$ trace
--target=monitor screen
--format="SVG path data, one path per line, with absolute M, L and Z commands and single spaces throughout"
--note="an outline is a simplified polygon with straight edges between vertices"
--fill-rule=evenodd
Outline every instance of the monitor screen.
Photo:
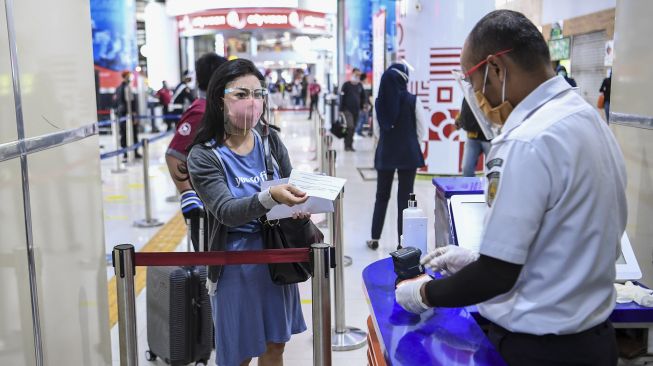
M 481 194 L 474 195 L 456 195 L 451 197 L 450 204 L 450 210 L 453 229 L 453 236 L 456 244 L 462 247 L 479 252 L 483 232 L 484 220 L 487 209 L 487 205 L 485 202 L 485 196 Z M 616 267 L 616 281 L 636 280 L 641 278 L 642 274 L 627 234 L 625 232 L 621 239 L 620 254 L 615 263 Z

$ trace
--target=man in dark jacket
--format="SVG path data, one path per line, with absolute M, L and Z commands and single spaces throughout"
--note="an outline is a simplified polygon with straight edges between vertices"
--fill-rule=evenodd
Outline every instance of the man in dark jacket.
M 113 97 L 114 105 L 116 112 L 116 117 L 120 120 L 119 124 L 120 142 L 122 148 L 127 147 L 127 138 L 126 134 L 127 128 L 127 122 L 125 117 L 132 114 L 136 109 L 136 101 L 131 88 L 131 71 L 124 71 L 121 73 L 123 80 L 116 90 Z M 132 125 L 133 143 L 138 144 L 138 120 L 133 120 Z M 137 159 L 142 158 L 137 149 L 134 154 Z M 123 154 L 125 159 L 127 158 L 127 153 Z
M 353 147 L 353 135 L 359 116 L 359 114 L 365 103 L 365 94 L 363 86 L 360 83 L 360 76 L 361 72 L 358 68 L 354 68 L 351 75 L 350 80 L 344 83 L 341 88 L 340 97 L 340 112 L 344 113 L 347 127 L 347 134 L 345 137 L 345 151 L 355 151 Z

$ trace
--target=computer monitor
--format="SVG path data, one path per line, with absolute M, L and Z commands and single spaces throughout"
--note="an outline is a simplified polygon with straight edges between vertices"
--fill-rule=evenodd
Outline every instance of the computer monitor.
M 454 243 L 462 247 L 475 251 L 479 251 L 484 223 L 484 218 L 487 210 L 487 206 L 484 194 L 477 194 L 473 195 L 455 195 L 450 198 L 450 210 L 451 224 Z M 619 257 L 616 261 L 616 280 L 620 282 L 631 280 L 637 280 L 641 278 L 642 274 L 627 234 L 624 232 L 621 241 L 621 253 Z

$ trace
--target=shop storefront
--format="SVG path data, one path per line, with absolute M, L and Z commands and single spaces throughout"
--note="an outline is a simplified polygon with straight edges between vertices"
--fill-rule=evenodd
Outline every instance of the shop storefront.
M 194 60 L 202 54 L 208 52 L 215 52 L 228 58 L 246 58 L 252 60 L 266 77 L 273 93 L 281 92 L 285 98 L 274 98 L 279 107 L 295 106 L 290 95 L 284 95 L 287 88 L 296 81 L 314 77 L 323 87 L 332 82 L 335 74 L 335 15 L 327 13 L 295 8 L 257 8 L 208 9 L 175 16 L 179 38 L 182 70 L 194 71 Z

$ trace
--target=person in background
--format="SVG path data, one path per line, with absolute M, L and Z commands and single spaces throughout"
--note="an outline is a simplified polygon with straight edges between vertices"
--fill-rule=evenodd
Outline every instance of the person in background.
M 189 84 L 192 80 L 191 76 L 189 71 L 185 71 L 183 79 L 177 86 L 174 91 L 172 97 L 172 102 L 174 105 L 173 114 L 180 114 L 184 112 L 187 108 L 195 99 Z M 168 131 L 172 130 L 178 121 L 178 119 L 171 118 L 173 119 L 166 119 L 167 129 Z
M 355 130 L 356 135 L 363 137 L 363 128 L 367 123 L 369 119 L 370 113 L 371 108 L 370 103 L 368 103 L 370 93 L 368 93 L 368 86 L 369 86 L 366 82 L 367 78 L 367 74 L 361 72 L 360 81 L 361 85 L 363 88 L 365 96 L 363 104 L 357 123 Z
M 460 112 L 456 119 L 456 126 L 466 131 L 467 137 L 464 146 L 462 174 L 466 177 L 473 177 L 475 174 L 477 163 L 480 156 L 482 154 L 487 158 L 490 151 L 491 143 L 484 135 L 475 117 L 465 99 L 463 101 Z
M 309 95 L 310 99 L 309 114 L 308 119 L 310 120 L 312 117 L 313 109 L 317 110 L 318 106 L 319 98 L 321 90 L 321 86 L 316 81 L 315 77 L 311 77 L 310 82 L 308 86 Z
M 606 121 L 609 123 L 610 98 L 611 88 L 611 84 L 612 70 L 610 70 L 607 78 L 603 79 L 599 92 L 603 93 L 604 97 L 604 108 L 606 119 Z
M 618 353 L 614 329 L 609 318 L 615 306 L 616 291 L 614 286 L 620 242 L 627 223 L 626 174 L 624 159 L 613 133 L 591 105 L 561 76 L 556 76 L 550 65 L 549 47 L 538 29 L 524 14 L 509 10 L 496 10 L 483 17 L 474 27 L 464 43 L 461 58 L 462 72 L 455 74 L 478 121 L 479 125 L 500 129 L 498 136 L 493 138 L 487 165 L 486 211 L 478 253 L 455 245 L 438 248 L 423 258 L 421 262 L 435 272 L 445 271 L 448 275 L 434 281 L 427 275 L 399 283 L 395 293 L 397 301 L 407 311 L 422 313 L 430 307 L 462 307 L 477 304 L 479 313 L 490 322 L 488 338 L 508 365 L 530 366 L 572 365 L 617 366 Z
M 425 125 L 425 118 L 422 113 L 424 109 L 418 98 L 407 90 L 408 75 L 409 71 L 405 64 L 393 64 L 386 70 L 381 78 L 378 95 L 375 105 L 380 135 L 375 154 L 374 164 L 377 171 L 377 183 L 376 198 L 373 215 L 371 233 L 371 239 L 367 241 L 367 246 L 374 250 L 378 248 L 392 187 L 395 171 L 398 175 L 397 208 L 398 212 L 397 221 L 398 243 L 402 234 L 402 217 L 403 211 L 408 205 L 409 194 L 413 192 L 416 170 L 424 165 L 424 160 L 420 145 L 424 139 Z
M 271 129 L 264 118 L 266 90 L 263 77 L 251 60 L 235 59 L 225 63 L 213 74 L 207 92 L 207 104 L 200 128 L 188 157 L 188 168 L 192 182 L 208 212 L 210 251 L 244 251 L 265 249 L 260 218 L 279 203 L 292 206 L 308 200 L 306 193 L 289 184 L 281 184 L 261 191 L 261 181 L 266 179 L 266 171 L 264 145 L 267 138 L 272 158 L 276 160 L 274 178 L 287 178 L 293 170 L 287 150 L 276 131 Z M 210 266 L 207 281 L 212 307 L 215 330 L 216 364 L 225 366 L 248 365 L 253 357 L 258 357 L 258 366 L 282 366 L 285 344 L 293 334 L 304 332 L 307 328 L 303 317 L 297 284 L 279 285 L 272 282 L 267 264 Z M 307 218 L 311 214 L 297 213 L 295 218 Z
M 345 147 L 345 151 L 355 151 L 353 147 L 353 136 L 360 112 L 363 108 L 366 102 L 365 94 L 363 86 L 360 83 L 361 71 L 357 68 L 353 68 L 351 75 L 350 80 L 343 84 L 340 91 L 340 96 L 339 111 L 344 113 L 347 127 L 347 134 L 344 139 Z
M 162 83 L 162 87 L 156 92 L 155 97 L 159 99 L 159 103 L 162 107 L 162 113 L 164 117 L 164 121 L 166 121 L 169 114 L 169 103 L 170 105 L 172 95 L 169 89 L 166 81 L 164 80 Z M 152 132 L 160 132 L 154 127 L 156 127 L 153 122 L 153 127 Z
M 577 84 L 574 78 L 569 77 L 566 68 L 562 65 L 558 65 L 556 68 L 556 74 L 563 77 L 571 87 L 577 87 Z
M 293 102 L 293 106 L 296 108 L 301 106 L 302 104 L 302 85 L 301 78 L 297 76 L 296 75 L 292 85 L 291 86 L 291 94 Z
M 131 89 L 132 73 L 129 71 L 123 71 L 121 75 L 123 79 L 121 83 L 116 90 L 113 97 L 114 105 L 116 109 L 116 116 L 120 119 L 119 126 L 120 140 L 121 148 L 127 147 L 127 121 L 124 119 L 127 117 L 130 110 L 132 115 L 134 115 L 136 110 L 136 99 Z M 132 119 L 132 125 L 133 143 L 136 144 L 139 142 L 138 135 L 138 120 Z M 135 158 L 139 159 L 143 157 L 135 149 Z M 127 153 L 123 153 L 123 158 L 127 159 Z
M 214 53 L 208 53 L 203 55 L 196 61 L 195 65 L 198 89 L 198 97 L 184 113 L 181 117 L 173 137 L 167 149 L 165 157 L 170 175 L 180 195 L 181 210 L 185 219 L 190 221 L 191 240 L 195 251 L 199 251 L 199 220 L 204 214 L 204 206 L 191 184 L 186 163 L 189 148 L 197 133 L 201 120 L 206 108 L 206 91 L 211 77 L 217 68 L 228 60 Z

